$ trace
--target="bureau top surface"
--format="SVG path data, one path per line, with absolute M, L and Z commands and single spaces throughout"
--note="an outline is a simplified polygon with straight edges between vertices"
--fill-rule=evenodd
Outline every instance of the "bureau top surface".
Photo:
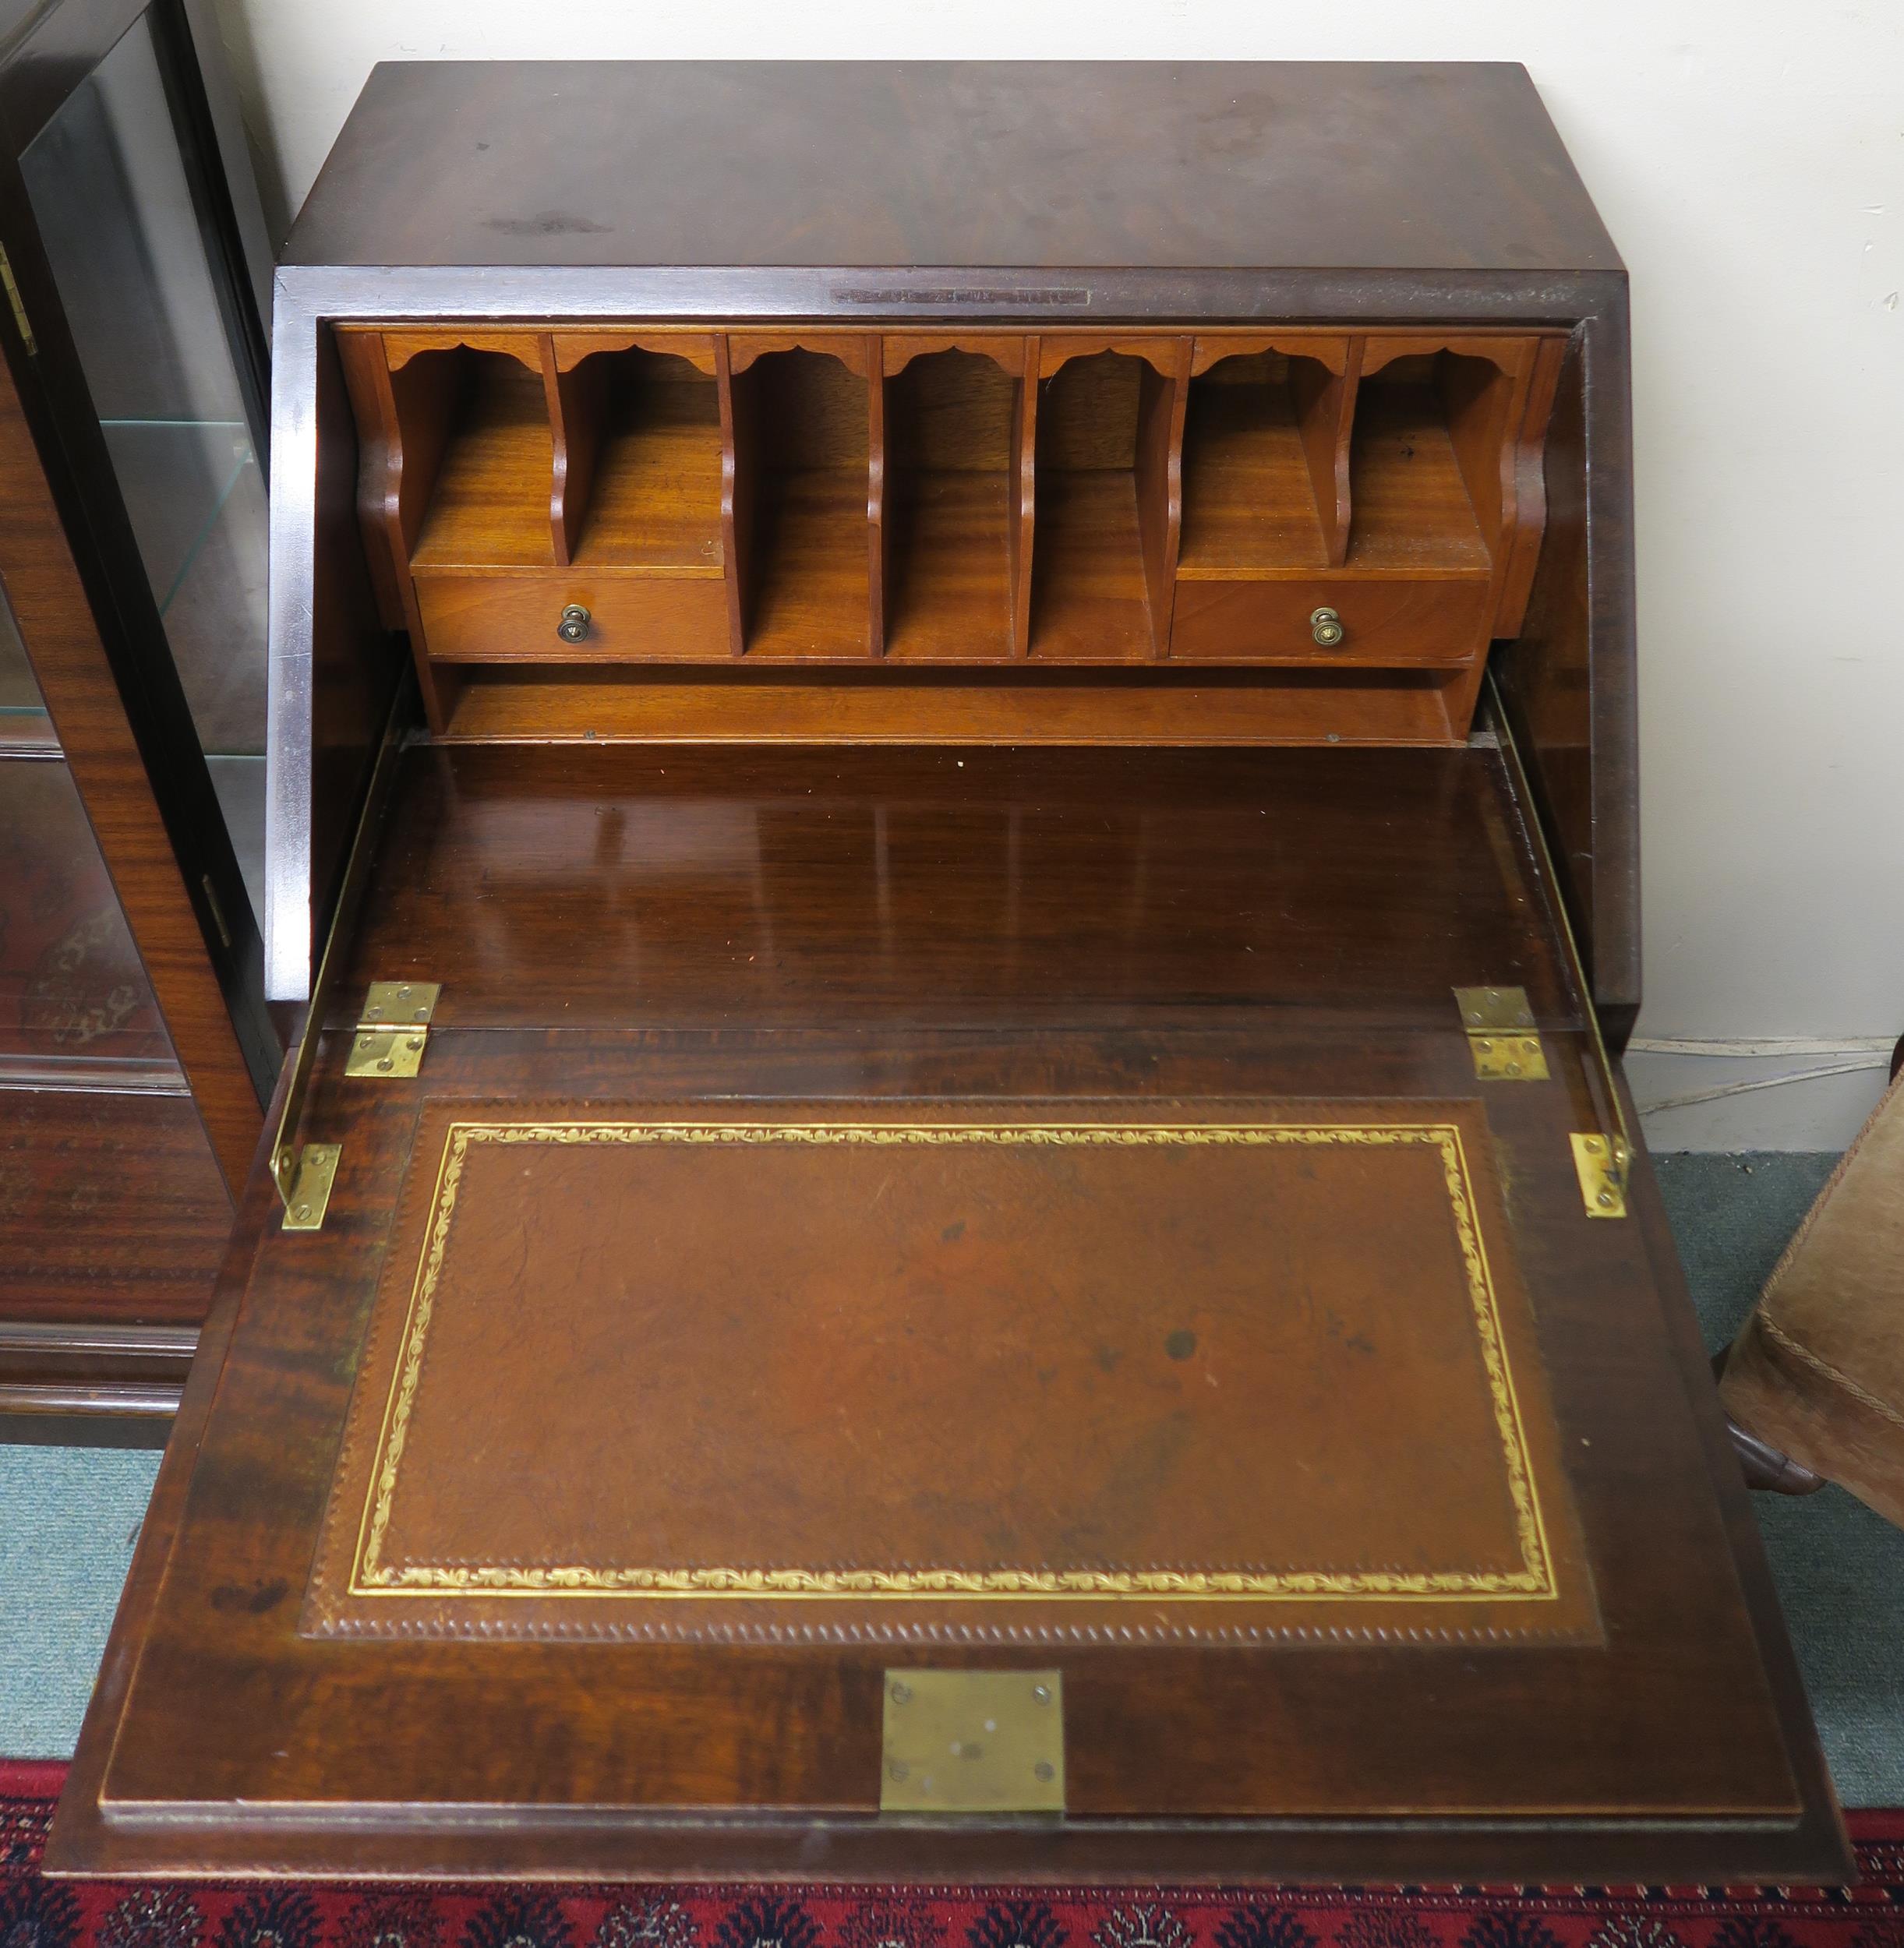
M 418 62 L 380 64 L 368 81 L 291 235 L 286 263 L 328 266 L 893 268 L 1540 273 L 1618 270 L 1619 258 L 1524 69 L 1507 63 Z

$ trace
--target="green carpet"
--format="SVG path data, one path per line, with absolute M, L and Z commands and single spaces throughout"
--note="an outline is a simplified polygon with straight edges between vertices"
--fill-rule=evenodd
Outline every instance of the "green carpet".
M 1825 1747 L 1841 1798 L 1849 1805 L 1904 1806 L 1904 1535 L 1835 1486 L 1807 1498 L 1759 1495 L 1753 1499 Z M 1756 1152 L 1739 1156 L 1690 1152 L 1655 1159 L 1679 1249 L 1708 1343 L 1715 1349 L 1731 1341 L 1780 1254 L 1837 1160 L 1831 1154 Z
M 152 1451 L 0 1445 L 0 1752 L 9 1756 L 65 1756 L 72 1750 L 157 1471 L 160 1455 Z
M 71 1750 L 157 1464 L 150 1452 L 0 1446 L 0 1751 L 15 1756 L 63 1756 Z M 1842 1795 L 1849 1805 L 1904 1806 L 1904 1537 L 1835 1487 L 1801 1502 L 1757 1497 L 1757 1507 L 1826 1749 Z M 1728 1342 L 1833 1163 L 1830 1156 L 1764 1152 L 1743 1157 L 1689 1154 L 1657 1159 L 1668 1205 L 1708 1344 Z

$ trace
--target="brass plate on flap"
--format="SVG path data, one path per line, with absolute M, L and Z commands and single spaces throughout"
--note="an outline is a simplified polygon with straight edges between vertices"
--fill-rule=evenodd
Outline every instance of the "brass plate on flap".
M 1549 1073 L 1539 1037 L 1535 1035 L 1482 1036 L 1470 1034 L 1468 1039 L 1476 1075 L 1478 1079 L 1538 1081 L 1549 1080 Z
M 317 1231 L 323 1226 L 335 1173 L 341 1158 L 341 1147 L 339 1144 L 313 1142 L 305 1145 L 298 1153 L 295 1177 L 286 1200 L 281 1227 L 284 1231 Z
M 1062 1683 L 1059 1671 L 901 1669 L 885 1672 L 880 1802 L 882 1813 L 1063 1812 L 1065 1790 Z
M 358 1029 L 345 1062 L 345 1076 L 353 1078 L 411 1078 L 419 1074 L 427 1039 L 425 1031 L 395 1032 Z
M 370 983 L 359 1025 L 362 1028 L 422 1026 L 429 1024 L 441 991 L 440 983 L 380 981 Z
M 1545 1081 L 1550 1075 L 1524 988 L 1515 985 L 1456 988 L 1453 991 L 1468 1041 L 1477 1078 L 1492 1080 Z
M 418 1075 L 427 1044 L 428 1025 L 440 992 L 440 983 L 385 982 L 371 983 L 345 1064 L 344 1074 L 350 1078 L 409 1078 Z
M 1570 1138 L 1587 1216 L 1598 1218 L 1623 1218 L 1627 1214 L 1623 1174 L 1618 1140 L 1601 1134 L 1573 1133 Z
M 1525 990 L 1522 986 L 1492 986 L 1457 987 L 1453 991 L 1464 1029 L 1470 1033 L 1508 1034 L 1533 1032 L 1535 1025 Z

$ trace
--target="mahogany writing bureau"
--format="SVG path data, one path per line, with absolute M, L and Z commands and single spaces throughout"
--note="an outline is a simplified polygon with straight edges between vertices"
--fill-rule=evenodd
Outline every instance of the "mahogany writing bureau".
M 312 1004 L 157 1492 L 49 1854 L 60 1872 L 841 1876 L 887 1879 L 1832 1878 L 1843 1839 L 1651 1181 L 1609 1061 L 1638 1000 L 1624 273 L 1523 72 L 1509 66 L 410 65 L 375 72 L 291 239 L 276 319 L 269 948 L 273 994 Z

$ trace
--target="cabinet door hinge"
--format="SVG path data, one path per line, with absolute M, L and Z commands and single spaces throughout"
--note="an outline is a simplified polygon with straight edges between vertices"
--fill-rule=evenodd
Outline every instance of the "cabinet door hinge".
M 369 871 L 380 810 L 386 803 L 414 698 L 413 684 L 400 681 L 393 697 L 362 810 L 355 828 L 337 898 L 316 960 L 302 1031 L 281 1086 L 278 1117 L 270 1149 L 270 1173 L 284 1207 L 281 1228 L 290 1232 L 320 1230 L 341 1154 L 340 1145 L 297 1144 L 296 1140 L 333 986 Z M 435 984 L 373 984 L 364 1013 L 379 1001 L 380 987 L 419 990 L 412 1006 L 424 1005 L 426 1022 L 440 990 Z M 360 1031 L 353 1031 L 351 1050 L 354 1053 Z
M 306 1143 L 296 1154 L 290 1185 L 285 1197 L 281 1228 L 286 1231 L 316 1231 L 322 1229 L 334 1181 L 341 1159 L 341 1145 L 333 1143 Z
M 441 990 L 438 983 L 372 983 L 346 1057 L 345 1075 L 351 1077 L 408 1078 L 418 1075 L 427 1042 L 428 1026 Z M 282 1142 L 274 1159 L 274 1170 L 284 1204 L 281 1228 L 288 1232 L 321 1230 L 342 1149 L 340 1145 L 313 1142 L 294 1151 Z
M 4 284 L 5 292 L 26 354 L 30 357 L 37 356 L 37 341 L 24 304 L 17 287 L 9 256 L 3 245 L 0 245 L 0 283 Z
M 1627 1215 L 1627 1187 L 1629 1155 L 1623 1138 L 1595 1132 L 1573 1132 L 1570 1139 L 1586 1215 L 1591 1218 L 1623 1218 Z

